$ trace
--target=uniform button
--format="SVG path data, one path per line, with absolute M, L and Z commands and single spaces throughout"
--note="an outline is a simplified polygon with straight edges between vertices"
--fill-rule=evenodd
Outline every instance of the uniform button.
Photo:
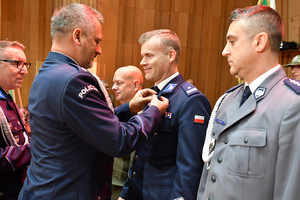
M 135 155 L 135 160 L 138 160 L 138 155 Z
M 18 122 L 17 122 L 19 126 L 20 124 L 19 120 Z
M 136 176 L 136 172 L 133 172 L 132 175 L 134 178 Z
M 16 130 L 14 131 L 17 131 L 17 127 L 13 128 Z
M 217 158 L 217 162 L 220 163 L 224 160 L 223 159 L 221 156 Z
M 213 200 L 213 198 L 214 197 L 210 196 L 209 195 L 208 200 Z
M 226 144 L 230 141 L 229 140 L 227 137 L 224 141 L 225 145 Z
M 214 176 L 211 177 L 212 182 L 216 182 L 216 177 Z
M 248 143 L 249 139 L 247 137 L 244 139 L 244 143 Z
M 211 134 L 215 135 L 216 133 L 216 131 L 212 131 L 214 132 Z

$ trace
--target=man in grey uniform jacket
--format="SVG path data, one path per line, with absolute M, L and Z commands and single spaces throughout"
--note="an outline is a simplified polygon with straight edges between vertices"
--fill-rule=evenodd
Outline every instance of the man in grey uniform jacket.
M 203 151 L 203 159 L 206 163 L 202 175 L 197 198 L 199 200 L 290 200 L 298 199 L 300 195 L 299 185 L 300 173 L 300 144 L 300 111 L 300 84 L 297 80 L 288 79 L 282 67 L 278 62 L 278 53 L 283 33 L 283 26 L 280 16 L 271 8 L 267 6 L 255 6 L 246 8 L 233 10 L 230 18 L 231 22 L 227 35 L 227 43 L 222 54 L 228 58 L 231 74 L 242 78 L 246 83 L 229 90 L 218 100 L 212 114 L 207 131 L 206 139 Z M 247 100 L 243 104 L 241 101 L 245 92 L 250 89 L 251 93 Z

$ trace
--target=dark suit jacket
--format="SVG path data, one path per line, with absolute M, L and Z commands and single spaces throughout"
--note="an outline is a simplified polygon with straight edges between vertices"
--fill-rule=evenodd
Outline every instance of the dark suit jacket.
M 153 106 L 148 112 L 132 117 L 128 123 L 121 123 L 109 108 L 97 81 L 90 72 L 80 67 L 70 58 L 57 52 L 50 52 L 32 85 L 29 97 L 30 125 L 32 130 L 32 138 L 31 142 L 32 152 L 32 159 L 28 171 L 28 175 L 19 197 L 20 200 L 63 199 L 84 199 L 89 200 L 101 198 L 106 199 L 110 197 L 113 156 L 120 157 L 128 154 L 136 148 L 142 145 L 148 138 L 154 134 L 156 128 L 151 125 L 161 123 L 161 115 L 158 109 Z M 127 121 L 131 115 L 127 104 L 114 110 L 118 116 Z
M 24 134 L 27 134 L 27 132 L 21 116 L 19 112 L 19 108 L 14 102 L 11 96 L 8 94 L 0 87 L 0 106 L 2 109 L 9 125 L 13 136 L 18 139 L 16 141 L 18 144 L 18 146 L 9 145 L 9 141 L 5 135 L 1 133 L 0 136 L 0 200 L 5 199 L 9 197 L 13 197 L 13 195 L 16 199 L 23 185 L 22 181 L 23 181 L 27 166 L 29 165 L 31 157 L 31 153 L 30 144 L 25 144 Z M 2 126 L 1 121 L 0 124 Z
M 160 128 L 155 136 L 150 139 L 141 147 L 136 150 L 136 154 L 130 172 L 130 176 L 122 191 L 121 196 L 127 200 L 167 200 L 182 197 L 187 200 L 191 200 L 196 198 L 197 190 L 203 165 L 201 156 L 208 122 L 211 111 L 211 107 L 207 98 L 196 88 L 192 84 L 185 82 L 182 76 L 178 75 L 167 84 L 158 94 L 163 96 L 169 99 L 169 106 L 161 128 Z

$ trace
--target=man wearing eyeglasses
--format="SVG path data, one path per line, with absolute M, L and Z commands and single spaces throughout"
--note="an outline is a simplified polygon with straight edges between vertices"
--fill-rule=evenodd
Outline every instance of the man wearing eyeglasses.
M 26 57 L 24 52 L 25 46 L 15 41 L 14 42 L 8 41 L 0 41 L 0 124 L 1 128 L 0 143 L 1 152 L 0 153 L 0 199 L 10 200 L 17 199 L 19 191 L 22 187 L 22 180 L 27 166 L 29 165 L 31 157 L 31 152 L 27 132 L 21 117 L 18 107 L 14 102 L 9 92 L 9 90 L 20 88 L 23 81 L 23 77 L 27 74 L 30 67 L 30 63 L 26 62 Z

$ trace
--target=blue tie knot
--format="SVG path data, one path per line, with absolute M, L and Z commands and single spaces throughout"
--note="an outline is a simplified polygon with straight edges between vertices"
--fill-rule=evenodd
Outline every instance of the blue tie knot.
M 251 91 L 249 87 L 250 86 L 246 86 L 244 91 L 242 97 L 240 105 L 241 108 L 242 105 L 248 98 L 251 94 Z

